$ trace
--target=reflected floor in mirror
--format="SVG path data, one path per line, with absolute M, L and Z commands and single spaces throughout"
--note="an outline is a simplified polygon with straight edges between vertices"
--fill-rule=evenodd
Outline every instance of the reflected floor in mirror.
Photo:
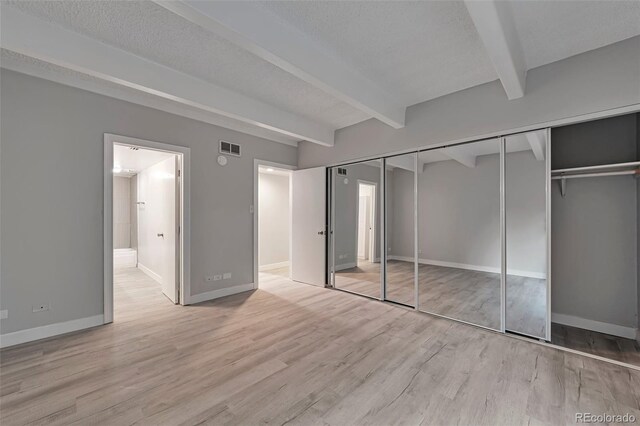
M 555 323 L 551 323 L 552 344 L 600 356 L 629 364 L 640 366 L 640 343 L 635 340 L 568 326 Z
M 431 265 L 419 264 L 419 304 L 420 310 L 437 314 L 496 329 L 500 329 L 500 274 Z M 546 302 L 546 285 L 545 280 L 512 276 L 508 276 L 507 307 L 507 324 L 509 329 L 533 336 L 544 336 L 545 330 Z M 379 270 L 380 263 L 360 263 L 358 267 L 339 271 L 336 275 L 336 288 L 376 297 L 380 294 Z M 414 297 L 413 263 L 404 261 L 390 260 L 387 266 L 388 280 L 387 299 L 412 306 Z

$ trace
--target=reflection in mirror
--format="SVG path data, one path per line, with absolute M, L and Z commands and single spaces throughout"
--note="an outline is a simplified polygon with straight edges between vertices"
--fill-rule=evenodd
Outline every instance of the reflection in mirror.
M 334 287 L 340 289 L 376 298 L 381 298 L 380 236 L 381 174 L 381 159 L 332 168 L 333 196 L 333 243 Z
M 420 310 L 499 330 L 501 326 L 501 264 L 500 223 L 500 140 L 494 139 L 421 152 L 418 158 L 418 194 L 419 306 Z
M 546 210 L 546 130 L 508 136 L 505 143 L 505 203 L 506 225 L 506 262 L 507 266 L 506 287 L 506 330 L 526 335 L 545 339 L 547 330 L 547 235 Z
M 387 171 L 386 178 L 386 224 L 387 258 L 385 299 L 391 301 L 415 307 L 415 225 L 414 221 L 415 209 L 415 161 L 417 153 L 408 154 L 386 158 Z

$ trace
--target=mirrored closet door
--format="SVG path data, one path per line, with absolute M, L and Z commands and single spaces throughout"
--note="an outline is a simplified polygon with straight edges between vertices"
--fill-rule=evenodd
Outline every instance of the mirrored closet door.
M 416 162 L 417 152 L 386 158 L 386 236 L 387 254 L 385 299 L 394 302 L 415 307 L 416 248 L 415 244 L 416 200 Z
M 502 330 L 501 233 L 501 139 L 493 139 L 420 152 L 418 159 L 418 206 L 419 310 L 498 330 Z
M 533 132 L 512 135 L 505 138 L 505 209 L 506 233 L 506 330 L 528 336 L 549 340 L 549 300 L 547 275 L 548 265 L 548 212 L 547 205 L 549 170 L 550 162 L 548 158 L 549 148 L 548 131 L 544 129 Z
M 375 298 L 382 299 L 381 262 L 382 253 L 381 248 L 382 222 L 381 218 L 382 192 L 382 160 L 373 160 L 332 168 L 332 241 L 330 249 L 333 268 L 332 280 L 335 288 Z

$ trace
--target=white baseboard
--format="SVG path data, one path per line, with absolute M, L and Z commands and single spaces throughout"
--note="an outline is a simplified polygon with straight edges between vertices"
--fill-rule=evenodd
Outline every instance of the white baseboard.
M 64 334 L 89 328 L 104 324 L 104 315 L 97 315 L 89 317 L 32 328 L 4 334 L 0 335 L 0 348 L 8 347 L 20 344 Z
M 189 304 L 194 304 L 203 302 L 227 296 L 248 291 L 254 290 L 254 283 L 249 283 L 251 284 L 237 285 L 232 287 L 215 290 L 193 295 L 189 299 Z
M 422 259 L 422 258 L 417 261 L 421 264 L 454 268 L 476 271 L 494 273 L 500 273 L 501 269 L 496 267 L 492 267 L 479 265 L 475 265 L 427 259 Z M 507 272 L 508 275 L 518 276 L 532 278 L 545 279 L 547 274 L 538 272 L 517 270 L 515 269 L 508 269 Z M 398 260 L 402 261 L 413 262 L 413 258 L 402 256 L 389 255 L 388 260 Z
M 338 265 L 335 265 L 334 270 L 337 272 L 342 270 L 354 268 L 357 266 L 356 262 L 351 262 L 347 263 Z
M 162 279 L 161 276 L 150 269 L 139 262 L 138 263 L 137 267 L 143 272 L 150 277 L 159 283 L 162 283 Z
M 115 269 L 122 268 L 137 267 L 137 251 L 133 250 L 123 250 L 115 249 L 114 252 L 113 265 Z
M 285 261 L 283 262 L 275 263 L 259 266 L 259 271 L 265 271 L 277 269 L 287 267 L 290 265 L 289 261 Z
M 552 322 L 573 327 L 594 331 L 620 337 L 631 339 L 636 339 L 637 335 L 637 330 L 636 328 L 607 323 L 564 314 L 552 313 Z

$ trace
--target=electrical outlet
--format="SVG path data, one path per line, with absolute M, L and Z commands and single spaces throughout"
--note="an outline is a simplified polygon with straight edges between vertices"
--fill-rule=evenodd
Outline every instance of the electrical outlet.
M 212 282 L 214 279 L 214 277 L 212 276 L 206 276 L 205 279 L 206 282 Z
M 222 277 L 224 276 L 220 275 L 214 275 L 213 280 L 216 281 L 222 280 Z
M 230 273 L 224 273 L 223 275 L 223 279 L 231 279 L 232 274 Z
M 8 317 L 8 310 L 0 310 L 0 319 L 7 319 Z
M 50 310 L 50 306 L 47 302 L 47 304 L 43 304 L 35 305 L 32 306 L 32 311 L 33 313 L 46 311 Z

